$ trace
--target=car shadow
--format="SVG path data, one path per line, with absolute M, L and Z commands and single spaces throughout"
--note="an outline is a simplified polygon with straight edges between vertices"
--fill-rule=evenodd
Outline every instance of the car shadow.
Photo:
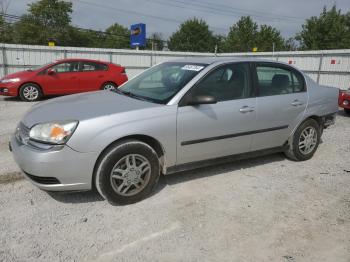
M 41 98 L 40 100 L 33 102 L 26 102 L 21 100 L 20 97 L 16 96 L 18 97 L 4 97 L 3 99 L 4 101 L 13 102 L 17 102 L 30 103 L 34 103 L 48 100 L 53 98 L 60 97 L 57 95 L 49 95 L 51 96 L 46 96 Z
M 349 115 L 345 113 L 346 112 L 342 109 L 338 111 L 338 115 L 346 117 L 349 117 Z
M 18 102 L 22 100 L 18 97 L 4 97 L 3 100 L 6 101 L 12 102 L 13 101 L 14 102 Z
M 281 153 L 274 154 L 241 160 L 238 160 L 223 164 L 218 164 L 203 168 L 198 168 L 190 170 L 178 172 L 168 175 L 161 175 L 158 185 L 149 197 L 156 195 L 166 187 L 169 186 L 173 186 L 180 183 L 184 183 L 188 181 L 214 176 L 233 171 L 252 168 L 260 165 L 283 161 L 287 158 Z M 72 203 L 76 204 L 83 203 L 95 202 L 105 200 L 95 191 L 87 191 L 85 192 L 47 192 L 51 197 L 57 201 L 64 203 Z
M 99 193 L 94 190 L 89 190 L 91 191 L 77 192 L 52 192 L 48 191 L 47 193 L 55 200 L 59 202 L 66 203 L 75 204 L 88 203 L 93 202 L 104 201 L 103 197 L 100 196 Z
M 246 169 L 252 168 L 260 165 L 283 161 L 287 158 L 281 153 L 276 153 L 270 155 L 262 156 L 240 160 L 233 161 L 223 164 L 212 165 L 208 167 L 199 168 L 191 170 L 184 171 L 172 174 L 163 177 L 165 185 L 173 185 L 190 181 L 218 175 L 229 172 Z

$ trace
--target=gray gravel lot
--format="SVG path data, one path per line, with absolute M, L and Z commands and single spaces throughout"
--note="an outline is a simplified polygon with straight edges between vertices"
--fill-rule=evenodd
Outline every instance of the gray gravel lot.
M 112 206 L 92 192 L 76 193 L 47 193 L 38 189 L 22 178 L 8 150 L 8 140 L 18 121 L 31 104 L 12 99 L 0 99 L 0 261 L 283 261 L 287 262 L 304 261 L 350 262 L 350 118 L 340 112 L 335 125 L 324 131 L 323 141 L 314 157 L 306 162 L 293 162 L 278 154 L 187 172 L 179 173 L 163 178 L 156 192 L 146 200 L 129 206 Z

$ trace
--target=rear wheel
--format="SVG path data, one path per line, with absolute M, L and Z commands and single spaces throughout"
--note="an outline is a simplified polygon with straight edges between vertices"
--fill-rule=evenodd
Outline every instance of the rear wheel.
M 303 161 L 312 158 L 318 147 L 320 141 L 321 133 L 321 129 L 318 123 L 313 119 L 308 119 L 301 124 L 297 129 L 292 137 L 292 141 L 289 146 L 289 149 L 285 152 L 286 156 L 294 160 L 299 161 Z
M 116 91 L 117 87 L 117 85 L 111 82 L 107 82 L 109 83 L 106 83 L 103 85 L 101 89 L 104 90 L 112 91 Z
M 350 109 L 344 108 L 344 112 L 348 115 L 350 115 Z
M 149 145 L 137 140 L 128 140 L 110 147 L 102 156 L 95 174 L 95 185 L 98 191 L 106 200 L 112 204 L 121 204 L 121 205 L 133 203 L 141 200 L 148 196 L 156 185 L 159 179 L 160 173 L 160 166 L 157 154 Z
M 24 101 L 30 102 L 37 101 L 42 97 L 42 93 L 40 87 L 37 85 L 33 83 L 27 83 L 29 84 L 24 84 L 20 89 L 19 94 L 21 99 Z

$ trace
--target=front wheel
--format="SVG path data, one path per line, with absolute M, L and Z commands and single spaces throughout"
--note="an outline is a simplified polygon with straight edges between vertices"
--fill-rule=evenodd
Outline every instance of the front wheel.
M 20 89 L 19 93 L 20 97 L 23 101 L 30 102 L 37 101 L 42 97 L 42 93 L 40 87 L 37 85 L 33 83 L 27 83 L 29 84 L 24 84 Z
M 160 173 L 160 166 L 157 154 L 149 145 L 137 140 L 128 140 L 110 147 L 101 157 L 95 175 L 95 185 L 98 191 L 106 200 L 112 204 L 118 204 L 122 205 L 126 204 L 130 204 L 141 200 L 148 196 L 156 185 L 159 179 Z
M 350 109 L 344 108 L 344 112 L 348 115 L 350 115 Z
M 298 161 L 304 161 L 309 159 L 313 156 L 317 149 L 320 141 L 321 133 L 321 129 L 317 121 L 313 119 L 308 119 L 301 124 L 297 129 L 294 134 L 292 138 L 292 142 L 290 143 L 289 148 L 285 153 L 288 158 Z

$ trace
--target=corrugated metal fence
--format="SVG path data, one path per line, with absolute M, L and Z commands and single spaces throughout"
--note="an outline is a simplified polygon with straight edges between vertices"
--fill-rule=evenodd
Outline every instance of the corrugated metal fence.
M 126 67 L 129 78 L 145 69 L 158 63 L 184 57 L 214 56 L 214 53 L 198 53 L 180 52 L 158 51 L 143 51 L 112 49 L 81 48 L 36 46 L 22 45 L 0 44 L 0 77 L 15 72 L 28 69 L 35 66 L 46 64 L 59 59 L 68 58 L 86 58 L 107 61 L 120 64 Z M 333 86 L 343 89 L 348 89 L 350 86 L 350 50 L 333 50 L 329 51 L 308 51 L 264 53 L 234 53 L 218 54 L 218 56 L 241 57 L 249 56 L 280 61 L 294 65 L 305 72 L 316 81 L 321 84 Z

